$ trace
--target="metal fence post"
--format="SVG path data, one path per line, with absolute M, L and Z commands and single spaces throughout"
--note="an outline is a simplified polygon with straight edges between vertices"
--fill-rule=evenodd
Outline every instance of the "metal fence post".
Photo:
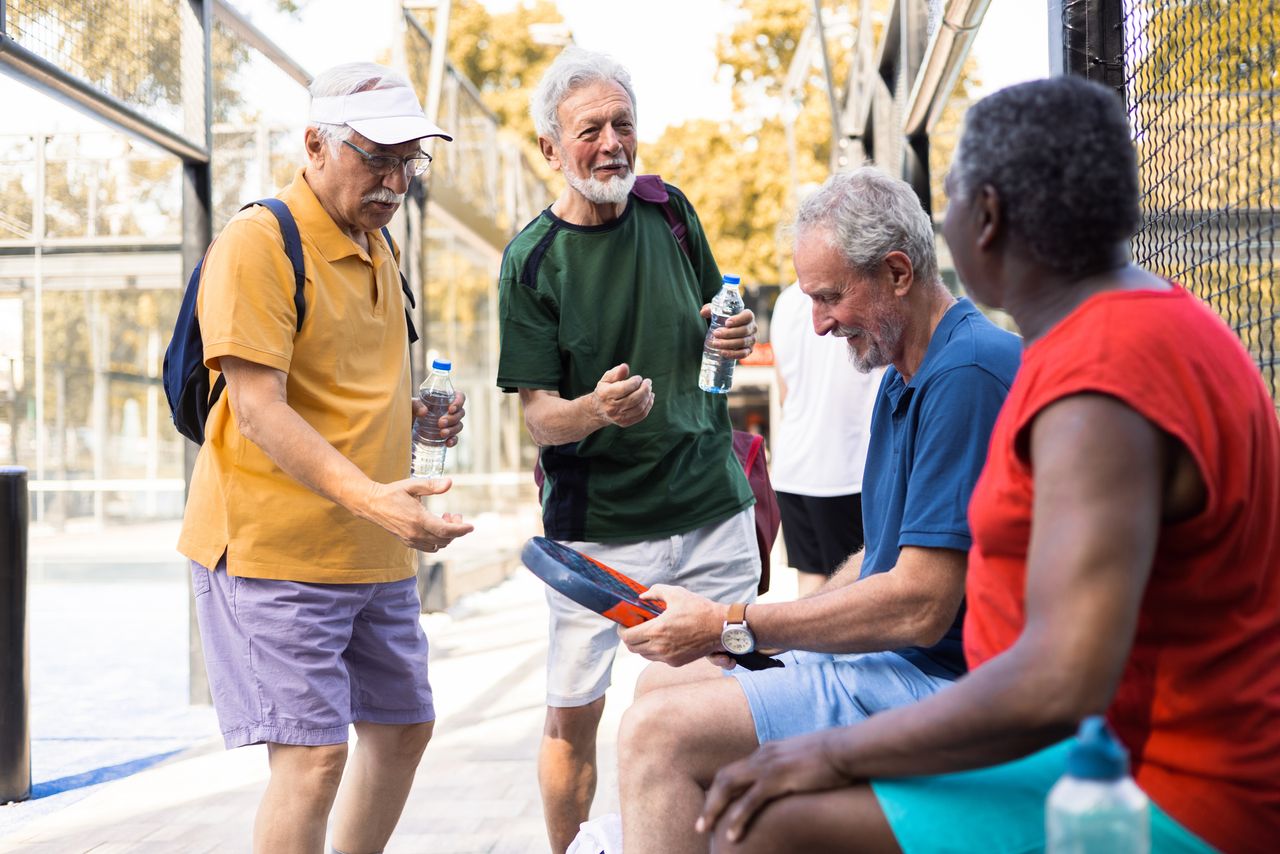
M 27 544 L 29 509 L 26 468 L 20 467 L 0 467 L 0 803 L 27 800 L 31 793 L 29 706 L 29 665 L 27 620 Z

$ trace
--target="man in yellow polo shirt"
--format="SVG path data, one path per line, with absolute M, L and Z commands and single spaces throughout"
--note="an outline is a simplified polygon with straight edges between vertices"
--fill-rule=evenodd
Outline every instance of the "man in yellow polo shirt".
M 427 670 L 427 640 L 421 628 L 412 549 L 434 552 L 473 529 L 455 514 L 432 515 L 419 497 L 448 490 L 449 481 L 408 480 L 412 417 L 426 412 L 412 397 L 404 307 L 394 250 L 379 233 L 396 212 L 411 179 L 430 163 L 419 142 L 426 137 L 452 138 L 426 119 L 408 80 L 382 66 L 362 63 L 337 66 L 318 76 L 311 87 L 311 120 L 305 132 L 307 163 L 281 195 L 298 225 L 305 262 L 305 316 L 298 329 L 294 278 L 275 216 L 258 206 L 235 216 L 208 251 L 197 302 L 207 368 L 226 377 L 226 391 L 211 411 L 193 477 L 178 549 L 191 560 L 197 612 L 214 701 L 227 747 L 267 742 L 272 773 L 255 821 L 254 851 L 319 853 L 347 760 L 348 729 L 353 723 L 359 738 L 335 812 L 334 850 L 352 854 L 382 851 L 400 815 L 435 717 Z M 440 426 L 452 446 L 461 428 L 464 399 L 459 394 Z

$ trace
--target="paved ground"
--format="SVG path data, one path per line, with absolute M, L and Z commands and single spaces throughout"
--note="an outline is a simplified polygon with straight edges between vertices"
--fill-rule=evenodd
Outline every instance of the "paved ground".
M 451 613 L 424 617 L 432 643 L 432 678 L 440 716 L 436 735 L 420 770 L 405 815 L 387 852 L 537 852 L 546 850 L 534 770 L 535 752 L 543 716 L 543 667 L 546 652 L 545 617 L 538 580 L 522 572 L 495 589 L 467 597 Z M 247 850 L 255 807 L 266 779 L 265 750 L 257 747 L 226 752 L 212 736 L 193 749 L 133 775 L 103 785 L 86 798 L 24 824 L 11 835 L 0 838 L 0 851 L 47 852 L 230 852 Z M 609 715 L 601 731 L 616 733 L 617 717 L 630 701 L 630 688 L 641 662 L 625 654 L 607 704 Z M 617 810 L 613 738 L 606 737 L 602 746 L 602 786 L 596 809 L 605 812 Z
M 210 709 L 186 705 L 186 587 L 173 565 L 113 583 L 63 579 L 47 565 L 32 587 L 33 773 L 37 798 L 0 807 L 0 852 L 166 852 L 246 852 L 255 808 L 266 779 L 265 749 L 222 750 Z M 448 854 L 452 852 L 546 852 L 535 772 L 536 745 L 542 727 L 546 613 L 539 581 L 521 570 L 496 588 L 464 597 L 449 612 L 425 616 L 439 723 L 388 854 Z M 601 730 L 601 781 L 594 811 L 595 815 L 617 811 L 615 733 L 642 661 L 622 651 Z M 770 598 L 794 594 L 794 579 L 785 571 Z

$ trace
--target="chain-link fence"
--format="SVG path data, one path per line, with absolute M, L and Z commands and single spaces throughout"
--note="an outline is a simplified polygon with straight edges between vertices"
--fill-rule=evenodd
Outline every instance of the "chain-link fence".
M 6 0 L 3 4 L 5 32 L 17 45 L 174 134 L 202 144 L 205 124 L 203 91 L 205 76 L 202 24 L 189 0 L 131 0 L 109 3 L 98 0 Z
M 1123 85 L 1138 152 L 1145 224 L 1133 242 L 1137 262 L 1183 284 L 1210 303 L 1239 335 L 1256 360 L 1273 394 L 1280 397 L 1280 358 L 1276 355 L 1280 324 L 1276 253 L 1276 205 L 1280 197 L 1280 138 L 1277 134 L 1277 54 L 1280 49 L 1280 3 L 1275 0 L 1122 0 Z

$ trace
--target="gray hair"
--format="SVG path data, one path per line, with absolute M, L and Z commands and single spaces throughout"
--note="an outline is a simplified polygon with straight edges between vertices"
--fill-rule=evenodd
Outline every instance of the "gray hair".
M 626 68 L 606 54 L 588 51 L 576 46 L 569 46 L 562 51 L 548 68 L 539 82 L 532 97 L 530 111 L 537 134 L 558 143 L 562 129 L 559 120 L 559 106 L 570 93 L 579 88 L 597 82 L 616 83 L 622 87 L 630 100 L 634 118 L 636 110 L 636 99 L 629 73 Z
M 1007 87 L 979 101 L 968 110 L 950 170 L 954 195 L 965 200 L 986 185 L 995 189 L 1002 209 L 1002 222 L 1018 252 L 1050 269 L 1077 277 L 1101 270 L 1114 262 L 1114 247 L 1134 234 L 1141 221 L 1136 156 L 1123 103 L 1114 91 L 1076 76 L 1060 76 Z
M 335 66 L 322 72 L 314 78 L 309 87 L 309 93 L 312 98 L 344 96 L 358 92 L 397 88 L 412 88 L 412 84 L 401 74 L 388 67 L 368 62 L 354 62 Z M 350 126 L 309 121 L 308 126 L 316 129 L 320 137 L 333 149 L 343 141 L 351 138 L 354 132 Z
M 800 205 L 793 229 L 796 240 L 814 231 L 825 231 L 830 245 L 840 251 L 852 271 L 860 275 L 871 275 L 890 252 L 902 252 L 910 259 L 915 280 L 929 286 L 943 287 L 939 276 L 932 222 L 910 185 L 870 165 L 833 175 Z

